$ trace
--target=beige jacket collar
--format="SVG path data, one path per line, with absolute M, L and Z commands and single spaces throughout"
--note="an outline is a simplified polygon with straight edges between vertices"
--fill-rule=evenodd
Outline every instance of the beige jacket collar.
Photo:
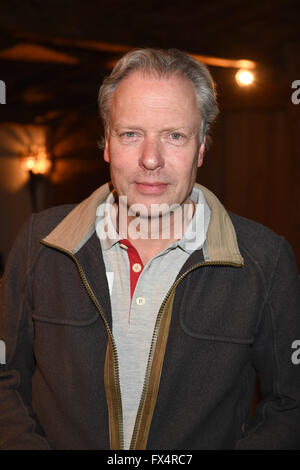
M 93 192 L 90 196 L 79 204 L 41 241 L 47 244 L 75 254 L 94 232 L 95 228 L 96 211 L 99 204 L 105 200 L 112 189 L 111 183 L 106 183 Z M 207 234 L 207 240 L 208 262 L 228 262 L 243 265 L 243 259 L 239 250 L 234 227 L 228 214 L 224 207 L 215 195 L 209 190 L 196 182 L 195 186 L 201 189 L 208 204 L 211 210 L 211 215 L 210 222 Z

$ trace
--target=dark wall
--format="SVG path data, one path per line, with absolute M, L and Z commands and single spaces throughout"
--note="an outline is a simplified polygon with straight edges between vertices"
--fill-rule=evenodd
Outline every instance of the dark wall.
M 299 268 L 300 264 L 300 151 L 299 147 L 300 125 L 300 104 L 293 104 L 291 97 L 294 90 L 291 86 L 293 81 L 300 78 L 300 61 L 294 59 L 300 56 L 300 47 L 299 42 L 286 46 L 284 68 L 269 70 L 257 70 L 258 81 L 251 90 L 239 90 L 228 83 L 225 72 L 215 71 L 215 76 L 219 85 L 221 114 L 215 128 L 212 148 L 207 152 L 205 164 L 198 172 L 198 180 L 212 189 L 220 198 L 228 210 L 260 222 L 286 238 L 294 248 Z

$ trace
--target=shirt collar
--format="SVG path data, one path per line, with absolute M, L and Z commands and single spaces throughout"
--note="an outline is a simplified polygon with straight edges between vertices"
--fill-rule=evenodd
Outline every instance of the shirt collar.
M 183 235 L 181 239 L 176 242 L 179 247 L 188 253 L 191 253 L 197 249 L 202 248 L 204 243 L 206 239 L 206 234 L 208 229 L 210 218 L 211 211 L 206 201 L 202 191 L 198 188 L 194 187 L 190 197 L 195 205 L 195 209 L 194 214 Z
M 95 227 L 97 235 L 101 242 L 103 250 L 107 250 L 117 243 L 119 243 L 122 238 L 116 230 L 116 222 L 117 212 L 114 205 L 116 198 L 113 190 L 108 196 L 105 201 L 100 204 L 97 208 L 96 215 Z

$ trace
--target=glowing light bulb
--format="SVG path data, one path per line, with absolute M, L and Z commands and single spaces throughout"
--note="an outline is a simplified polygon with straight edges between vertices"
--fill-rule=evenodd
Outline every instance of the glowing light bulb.
M 25 163 L 25 168 L 30 171 L 32 171 L 35 165 L 35 158 L 34 156 L 30 156 L 26 158 Z
M 241 69 L 236 73 L 235 78 L 239 86 L 248 86 L 252 84 L 254 80 L 254 74 L 250 71 L 245 69 Z
M 30 155 L 24 159 L 24 166 L 27 171 L 31 171 L 34 174 L 45 174 L 50 170 L 51 166 L 51 162 L 45 150 L 37 150 L 35 153 Z

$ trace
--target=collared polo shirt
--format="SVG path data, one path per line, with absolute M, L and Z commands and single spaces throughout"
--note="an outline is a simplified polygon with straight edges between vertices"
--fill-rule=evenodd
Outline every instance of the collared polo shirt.
M 97 208 L 96 231 L 101 244 L 110 294 L 112 313 L 112 331 L 116 344 L 118 355 L 124 431 L 124 448 L 129 449 L 130 443 L 143 386 L 151 342 L 157 314 L 166 295 L 175 280 L 180 269 L 194 250 L 202 248 L 205 256 L 206 248 L 205 240 L 210 218 L 210 210 L 200 189 L 194 188 L 190 197 L 195 204 L 195 212 L 182 238 L 172 243 L 151 259 L 144 266 L 136 249 L 125 239 L 115 231 L 116 221 L 113 209 L 114 194 L 110 193 L 107 199 Z

